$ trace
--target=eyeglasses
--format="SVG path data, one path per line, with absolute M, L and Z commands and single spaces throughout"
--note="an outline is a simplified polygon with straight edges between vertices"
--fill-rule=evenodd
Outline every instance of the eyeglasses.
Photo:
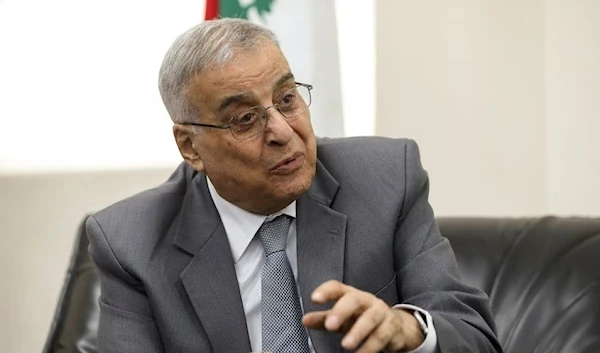
M 259 106 L 255 106 L 242 111 L 230 118 L 227 125 L 219 125 L 188 122 L 180 123 L 186 125 L 206 127 L 222 129 L 229 129 L 234 137 L 239 140 L 246 139 L 257 135 L 265 129 L 267 120 L 267 111 L 272 108 L 276 109 L 286 118 L 294 118 L 305 112 L 311 104 L 311 95 L 312 85 L 296 82 L 295 87 L 288 90 L 279 96 L 273 105 L 267 107 Z

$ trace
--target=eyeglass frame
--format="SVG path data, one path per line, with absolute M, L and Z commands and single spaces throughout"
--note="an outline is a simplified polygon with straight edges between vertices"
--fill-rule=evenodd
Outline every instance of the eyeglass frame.
M 274 108 L 281 114 L 286 118 L 293 118 L 307 111 L 310 106 L 312 102 L 312 98 L 311 91 L 313 88 L 313 86 L 305 83 L 295 82 L 297 89 L 299 85 L 300 86 L 306 87 L 308 90 L 310 101 L 307 105 L 306 110 L 291 117 L 286 117 L 279 107 L 279 103 L 274 104 L 266 107 L 261 105 L 252 106 L 242 111 L 242 112 L 260 107 L 264 109 L 264 112 L 262 118 L 266 120 L 268 109 Z M 179 124 L 181 125 L 192 126 L 207 127 L 221 129 L 229 129 L 233 137 L 238 140 L 242 140 L 253 137 L 261 133 L 264 129 L 264 128 L 255 134 L 253 135 L 242 138 L 237 138 L 231 129 L 231 121 L 237 117 L 241 112 L 233 116 L 229 119 L 227 125 L 220 125 L 203 123 L 185 122 Z M 293 89 L 285 91 L 287 92 Z

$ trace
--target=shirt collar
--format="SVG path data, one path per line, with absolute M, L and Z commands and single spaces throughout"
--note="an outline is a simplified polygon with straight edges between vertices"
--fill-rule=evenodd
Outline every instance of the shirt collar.
M 209 191 L 222 222 L 228 238 L 234 262 L 237 263 L 247 248 L 262 224 L 266 221 L 270 221 L 283 214 L 296 218 L 296 201 L 294 201 L 282 210 L 267 216 L 251 213 L 231 203 L 220 196 L 207 176 L 206 176 Z

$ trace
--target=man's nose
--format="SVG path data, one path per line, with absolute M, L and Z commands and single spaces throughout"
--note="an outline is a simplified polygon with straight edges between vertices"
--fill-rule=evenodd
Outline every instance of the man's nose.
M 277 108 L 276 106 L 272 106 L 267 109 L 265 114 L 267 114 L 266 119 L 265 136 L 267 143 L 272 144 L 286 145 L 291 139 L 294 132 L 288 121 Z

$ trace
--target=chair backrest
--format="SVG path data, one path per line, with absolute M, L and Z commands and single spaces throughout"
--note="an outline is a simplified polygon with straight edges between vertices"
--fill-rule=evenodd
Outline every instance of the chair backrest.
M 64 284 L 55 313 L 48 338 L 42 353 L 97 353 L 97 333 L 99 317 L 99 307 L 98 300 L 100 293 L 100 284 L 87 249 L 89 244 L 85 231 L 85 221 L 79 228 Z
M 489 295 L 500 341 L 506 352 L 553 353 L 577 353 L 600 352 L 600 219 L 571 219 L 561 218 L 515 219 L 440 218 L 439 223 L 442 234 L 451 240 L 463 279 L 467 283 L 482 289 Z M 79 229 L 72 257 L 44 353 L 97 353 L 97 332 L 99 313 L 98 301 L 100 286 L 87 251 L 88 243 L 83 224 Z
M 548 218 L 537 219 L 464 219 L 451 218 L 438 220 L 443 235 L 450 239 L 455 252 L 463 280 L 469 284 L 480 288 L 490 295 L 490 303 L 497 327 L 498 337 L 506 352 L 575 353 L 600 352 L 600 219 L 568 218 Z

